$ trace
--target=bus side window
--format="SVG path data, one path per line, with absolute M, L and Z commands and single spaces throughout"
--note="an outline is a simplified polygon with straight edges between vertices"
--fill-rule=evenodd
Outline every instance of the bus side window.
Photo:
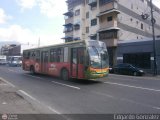
M 50 62 L 56 62 L 56 57 L 57 59 L 56 53 L 56 49 L 51 49 L 50 52 Z
M 57 62 L 63 62 L 64 60 L 64 49 L 62 48 L 58 48 L 57 51 Z
M 31 54 L 30 58 L 35 59 L 35 51 L 32 51 Z
M 29 59 L 30 57 L 30 52 L 28 52 L 26 58 Z
M 36 61 L 39 62 L 40 60 L 40 51 L 38 49 L 35 53 Z

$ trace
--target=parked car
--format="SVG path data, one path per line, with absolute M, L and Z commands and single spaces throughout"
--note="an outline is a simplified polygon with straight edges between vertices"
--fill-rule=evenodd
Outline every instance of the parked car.
M 126 75 L 140 76 L 144 75 L 144 71 L 136 67 L 131 64 L 123 63 L 124 64 L 119 64 L 114 67 L 109 71 L 112 73 Z

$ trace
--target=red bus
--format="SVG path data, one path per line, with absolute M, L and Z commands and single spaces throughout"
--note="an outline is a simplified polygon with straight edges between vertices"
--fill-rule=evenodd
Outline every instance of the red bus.
M 23 55 L 22 66 L 23 70 L 32 72 L 33 73 L 38 73 L 50 75 L 60 77 L 65 80 L 67 80 L 71 78 L 84 79 L 95 79 L 107 76 L 109 72 L 109 59 L 108 54 L 105 43 L 104 42 L 92 40 L 86 41 L 82 40 L 84 41 L 77 41 L 56 45 L 48 46 L 36 48 L 25 50 L 23 51 Z

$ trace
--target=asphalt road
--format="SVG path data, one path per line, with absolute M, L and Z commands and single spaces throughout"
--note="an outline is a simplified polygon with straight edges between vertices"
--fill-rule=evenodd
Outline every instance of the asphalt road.
M 104 79 L 100 82 L 95 81 L 79 80 L 74 80 L 64 81 L 60 79 L 49 76 L 41 75 L 33 75 L 28 72 L 23 71 L 20 67 L 16 67 L 0 66 L 0 76 L 17 87 L 19 89 L 22 91 L 29 97 L 44 105 L 49 106 L 51 110 L 55 113 L 60 114 L 99 114 L 122 113 L 160 113 L 160 78 L 144 77 L 136 77 L 128 76 L 114 75 L 110 75 Z

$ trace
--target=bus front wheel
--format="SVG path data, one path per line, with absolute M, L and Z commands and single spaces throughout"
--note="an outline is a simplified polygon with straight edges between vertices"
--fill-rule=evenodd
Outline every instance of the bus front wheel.
M 66 69 L 62 69 L 61 74 L 61 78 L 64 80 L 69 80 L 69 74 L 67 70 Z

